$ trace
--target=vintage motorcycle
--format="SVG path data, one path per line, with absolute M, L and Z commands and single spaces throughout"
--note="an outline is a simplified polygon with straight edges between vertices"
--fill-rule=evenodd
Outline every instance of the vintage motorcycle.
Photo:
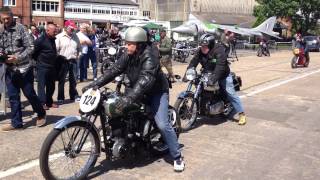
M 42 146 L 40 154 L 40 168 L 45 179 L 85 179 L 94 166 L 102 151 L 104 152 L 107 160 L 113 161 L 120 159 L 134 157 L 141 149 L 145 150 L 149 155 L 166 153 L 168 148 L 147 106 L 141 103 L 134 104 L 121 113 L 116 113 L 115 104 L 118 98 L 122 96 L 120 89 L 114 91 L 107 89 L 103 90 L 90 88 L 81 96 L 80 105 L 80 116 L 69 116 L 62 119 L 56 123 L 53 129 L 46 138 Z M 171 124 L 179 138 L 179 126 L 180 121 L 178 115 L 173 107 L 169 107 L 168 116 Z M 122 78 L 119 76 L 117 82 L 122 83 Z M 100 123 L 96 122 L 99 118 Z M 99 123 L 100 127 L 96 127 Z
M 184 91 L 179 94 L 174 106 L 180 118 L 181 128 L 182 131 L 187 131 L 191 129 L 196 121 L 199 115 L 209 116 L 222 115 L 228 115 L 233 109 L 231 105 L 226 101 L 221 92 L 218 82 L 213 83 L 211 78 L 215 75 L 210 72 L 204 72 L 202 69 L 200 74 L 198 76 L 196 70 L 191 68 L 187 70 L 186 75 L 186 79 L 190 82 L 188 86 L 186 91 Z M 233 81 L 235 86 L 235 90 L 239 91 L 242 84 L 241 78 L 233 73 Z
M 114 63 L 115 63 L 118 58 L 122 55 L 125 50 L 125 48 L 117 45 L 112 44 L 114 45 L 106 48 L 101 48 L 100 51 L 102 51 L 101 55 L 102 57 L 100 61 L 101 65 L 101 70 L 100 68 L 101 74 L 104 74 L 105 70 L 109 67 Z
M 257 52 L 257 56 L 260 57 L 262 57 L 262 55 L 266 56 L 270 56 L 270 52 L 269 52 L 267 43 L 265 42 L 260 42 L 259 47 Z
M 304 67 L 308 67 L 309 63 L 309 61 L 306 56 L 304 50 L 304 48 L 294 48 L 293 51 L 294 56 L 291 61 L 291 68 Z

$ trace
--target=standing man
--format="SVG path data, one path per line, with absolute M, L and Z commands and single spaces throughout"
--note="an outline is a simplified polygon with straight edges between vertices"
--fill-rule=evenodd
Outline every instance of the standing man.
M 81 49 L 79 40 L 77 36 L 74 32 L 76 28 L 76 26 L 74 22 L 70 20 L 67 20 L 64 25 L 64 31 L 58 35 L 56 41 L 55 40 L 58 55 L 63 59 L 61 66 L 61 76 L 59 77 L 58 92 L 58 102 L 59 104 L 63 104 L 65 99 L 64 92 L 64 86 L 67 73 L 69 73 L 69 92 L 70 100 L 72 101 L 79 100 L 78 93 L 76 87 L 77 62 L 79 55 Z
M 159 47 L 160 57 L 161 57 L 160 61 L 161 65 L 165 67 L 167 69 L 169 76 L 170 80 L 173 82 L 175 81 L 172 67 L 172 60 L 171 62 L 172 54 L 172 46 L 170 38 L 169 39 L 166 35 L 166 31 L 164 29 L 160 31 L 160 38 L 161 36 Z
M 97 61 L 96 50 L 98 46 L 99 45 L 98 40 L 96 36 L 96 32 L 94 28 L 92 27 L 93 28 L 89 28 L 88 35 L 88 36 L 92 43 L 92 45 L 88 47 L 88 60 L 89 58 L 92 66 L 93 72 L 93 79 L 94 81 L 97 80 Z
M 0 40 L 0 50 L 5 54 L 7 54 L 7 58 L 5 62 L 7 65 L 6 75 L 5 76 L 9 99 L 11 107 L 11 124 L 2 127 L 2 131 L 8 131 L 18 129 L 23 127 L 22 114 L 21 109 L 20 88 L 30 103 L 33 109 L 37 114 L 36 126 L 41 126 L 45 125 L 46 121 L 46 113 L 41 104 L 37 96 L 33 87 L 33 72 L 31 64 L 31 60 L 30 56 L 32 52 L 31 41 L 30 37 L 26 28 L 22 25 L 13 21 L 13 14 L 10 8 L 6 7 L 2 7 L 0 10 L 1 21 L 4 23 L 4 28 L 1 33 Z
M 55 81 L 57 75 L 55 65 L 56 67 L 57 52 L 55 42 L 56 29 L 56 25 L 52 24 L 48 24 L 46 28 L 46 32 L 37 39 L 34 43 L 34 55 L 33 53 L 34 58 L 37 62 L 38 88 L 38 93 L 39 97 L 44 109 L 47 110 L 51 107 L 54 108 L 58 108 L 58 105 L 53 103 L 52 97 L 54 93 L 55 87 Z
M 91 40 L 87 37 L 89 25 L 84 23 L 80 25 L 80 30 L 77 34 L 78 37 L 81 45 L 81 53 L 79 65 L 80 71 L 80 82 L 86 81 L 87 79 L 87 73 L 88 55 L 88 47 L 92 45 L 92 44 Z

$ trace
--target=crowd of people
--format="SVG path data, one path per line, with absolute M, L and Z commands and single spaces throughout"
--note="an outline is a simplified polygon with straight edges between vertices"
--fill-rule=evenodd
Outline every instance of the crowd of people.
M 0 56 L 7 57 L 5 63 L 7 68 L 6 72 L 0 72 L 0 76 L 5 79 L 7 90 L 6 92 L 9 99 L 7 106 L 11 108 L 11 116 L 12 124 L 2 127 L 3 132 L 21 128 L 23 127 L 21 107 L 23 106 L 20 99 L 20 89 L 30 103 L 33 109 L 37 114 L 37 118 L 36 125 L 40 127 L 46 125 L 46 110 L 53 108 L 57 108 L 66 102 L 65 93 L 65 87 L 66 77 L 69 82 L 69 97 L 71 101 L 79 101 L 80 97 L 77 88 L 77 82 L 88 82 L 88 71 L 90 62 L 93 73 L 93 80 L 97 80 L 97 49 L 99 46 L 99 40 L 109 39 L 116 44 L 120 44 L 121 37 L 117 28 L 112 29 L 109 31 L 98 29 L 85 23 L 80 24 L 79 28 L 72 20 L 67 20 L 62 28 L 55 24 L 49 22 L 45 27 L 32 25 L 28 27 L 14 21 L 12 10 L 8 7 L 2 7 L 0 11 L 1 17 L 0 31 L 1 35 L 0 42 Z M 55 84 L 57 80 L 58 88 L 56 102 L 53 97 L 55 90 Z M 34 88 L 34 81 L 37 80 L 37 93 Z M 4 63 L 0 63 L 1 68 Z M 0 82 L 1 90 L 3 86 Z
M 120 57 L 112 67 L 108 68 L 104 74 L 98 78 L 97 73 L 97 62 L 96 51 L 99 46 L 99 41 L 109 37 L 114 44 L 121 44 L 121 38 L 117 29 L 113 29 L 110 33 L 104 32 L 97 33 L 97 30 L 84 23 L 78 28 L 74 22 L 70 20 L 65 21 L 64 26 L 61 30 L 54 23 L 49 23 L 44 30 L 39 31 L 37 27 L 31 26 L 29 31 L 21 24 L 14 22 L 11 9 L 3 6 L 0 10 L 1 19 L 3 27 L 1 28 L 0 49 L 2 54 L 8 57 L 5 61 L 7 68 L 5 75 L 5 81 L 11 109 L 11 124 L 2 127 L 3 132 L 23 128 L 21 107 L 20 90 L 22 91 L 37 114 L 36 125 L 40 127 L 46 125 L 46 109 L 57 108 L 65 102 L 64 86 L 67 75 L 69 82 L 69 96 L 71 101 L 79 101 L 79 95 L 77 88 L 77 82 L 83 82 L 88 80 L 88 70 L 90 61 L 93 69 L 93 82 L 82 89 L 83 93 L 88 88 L 101 87 L 112 80 L 121 73 L 127 74 L 130 80 L 131 90 L 116 103 L 116 109 L 120 112 L 133 102 L 145 97 L 152 110 L 157 125 L 164 137 L 174 161 L 174 169 L 183 172 L 184 164 L 177 137 L 168 121 L 169 84 L 161 69 L 161 65 L 167 69 L 170 80 L 175 81 L 171 63 L 172 47 L 171 39 L 167 37 L 165 30 L 161 30 L 158 36 L 152 31 L 138 27 L 132 27 L 127 30 L 125 38 L 126 53 Z M 215 79 L 224 91 L 228 99 L 239 115 L 239 125 L 246 124 L 246 118 L 242 104 L 234 89 L 226 52 L 228 41 L 233 38 L 227 33 L 219 44 L 214 36 L 209 34 L 204 34 L 199 41 L 200 47 L 187 68 L 196 68 L 199 63 L 206 69 L 212 71 L 216 74 Z M 58 81 L 58 90 L 57 103 L 54 102 L 55 82 Z M 34 68 L 36 69 L 37 87 L 37 94 L 34 88 Z

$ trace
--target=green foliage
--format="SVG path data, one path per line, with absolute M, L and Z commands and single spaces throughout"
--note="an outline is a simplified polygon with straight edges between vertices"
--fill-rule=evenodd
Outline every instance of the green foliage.
M 320 18 L 320 0 L 256 0 L 260 5 L 255 6 L 253 15 L 257 18 L 256 22 L 254 26 L 258 25 L 269 17 L 273 16 L 282 17 L 290 17 L 293 22 L 294 31 L 300 30 L 304 34 L 316 30 L 317 26 L 317 22 Z

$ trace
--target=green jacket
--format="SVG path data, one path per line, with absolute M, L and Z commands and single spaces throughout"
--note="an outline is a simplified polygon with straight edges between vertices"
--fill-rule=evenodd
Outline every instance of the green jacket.
M 171 55 L 172 47 L 171 40 L 167 37 L 166 37 L 160 41 L 160 44 L 159 49 L 160 55 Z

